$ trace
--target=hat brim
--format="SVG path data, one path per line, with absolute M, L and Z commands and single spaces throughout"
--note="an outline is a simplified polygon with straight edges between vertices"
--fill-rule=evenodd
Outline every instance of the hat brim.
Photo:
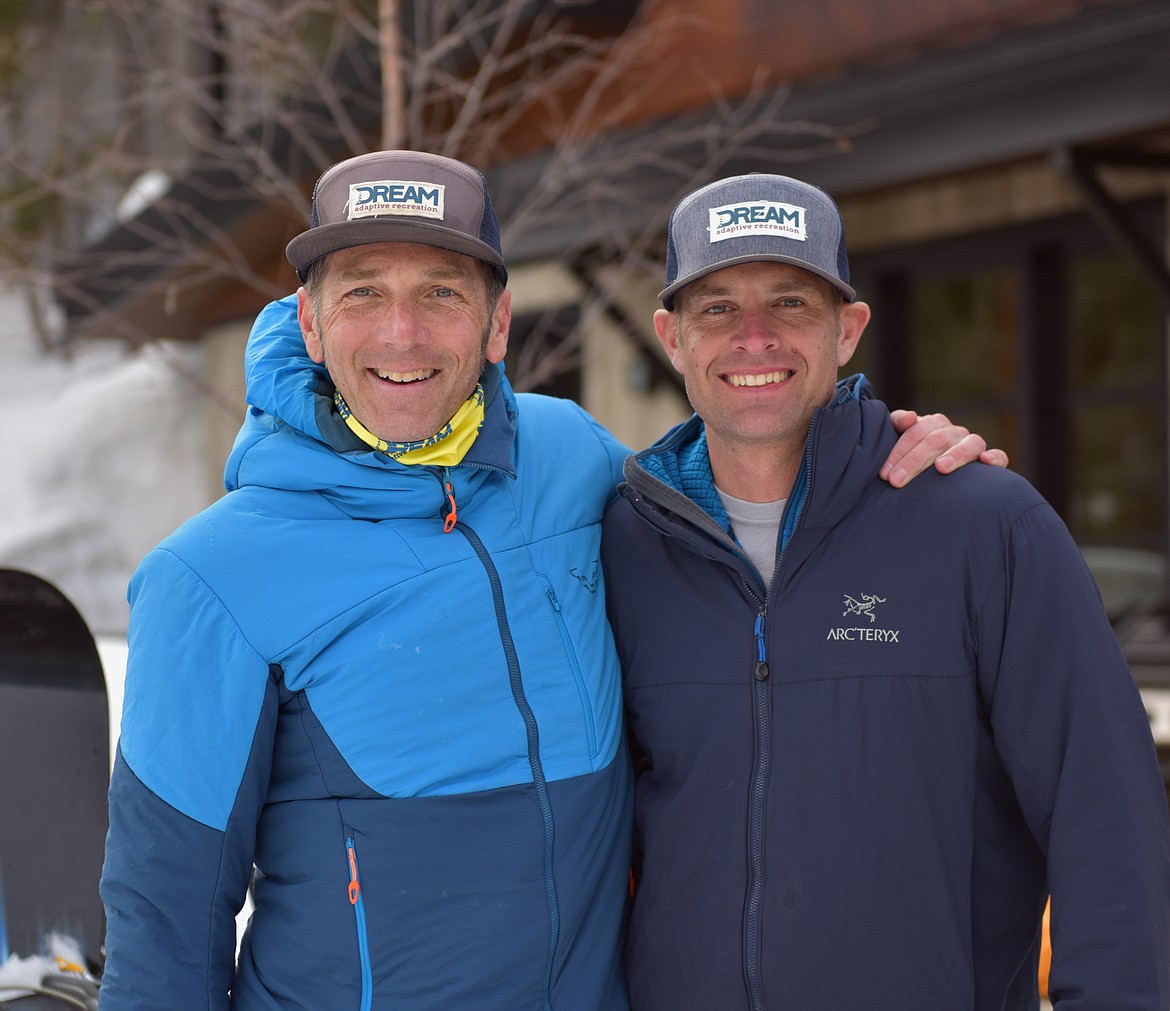
M 756 252 L 726 259 L 714 264 L 707 265 L 678 279 L 659 293 L 658 298 L 666 308 L 672 310 L 674 297 L 681 289 L 700 278 L 728 267 L 751 262 L 764 261 L 788 264 L 805 270 L 824 280 L 841 293 L 849 302 L 856 301 L 856 291 L 832 274 L 798 257 L 776 254 L 760 253 Z
M 303 280 L 305 271 L 321 257 L 342 249 L 382 242 L 400 242 L 434 246 L 484 261 L 498 268 L 506 278 L 504 259 L 489 245 L 462 232 L 430 222 L 387 218 L 383 217 L 360 221 L 347 221 L 313 227 L 293 238 L 286 247 L 286 257 Z

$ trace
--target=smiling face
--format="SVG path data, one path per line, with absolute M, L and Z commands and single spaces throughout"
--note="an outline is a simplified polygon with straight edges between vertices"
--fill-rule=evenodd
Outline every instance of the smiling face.
M 330 253 L 313 299 L 303 288 L 298 293 L 298 316 L 310 358 L 324 365 L 356 418 L 372 433 L 391 443 L 426 439 L 442 429 L 475 388 L 485 362 L 497 363 L 505 356 L 510 318 L 510 295 L 506 290 L 490 308 L 486 282 L 478 263 L 470 257 L 430 246 L 404 243 L 376 243 Z
M 744 462 L 784 460 L 793 473 L 802 454 L 813 410 L 825 404 L 833 393 L 839 367 L 849 360 L 869 319 L 869 307 L 859 302 L 839 304 L 830 285 L 809 272 L 782 262 L 756 261 L 725 268 L 695 280 L 676 296 L 675 311 L 660 310 L 654 315 L 657 334 L 675 368 L 683 375 L 689 400 L 705 423 L 713 468 L 721 489 L 732 491 L 718 471 Z

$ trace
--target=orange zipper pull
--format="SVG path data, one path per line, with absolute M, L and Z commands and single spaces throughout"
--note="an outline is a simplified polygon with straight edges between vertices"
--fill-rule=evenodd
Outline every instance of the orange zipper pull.
M 449 505 L 449 511 L 444 520 L 444 533 L 449 533 L 455 526 L 457 522 L 457 506 L 451 482 L 449 479 L 444 481 L 444 490 L 446 494 Z
M 347 843 L 347 849 L 350 868 L 350 881 L 348 887 L 349 900 L 352 905 L 356 905 L 360 897 L 360 887 L 357 869 L 355 851 L 352 842 Z

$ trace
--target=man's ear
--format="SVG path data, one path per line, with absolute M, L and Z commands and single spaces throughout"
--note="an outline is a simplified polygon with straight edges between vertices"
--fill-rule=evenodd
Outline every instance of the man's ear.
M 653 322 L 658 339 L 672 364 L 678 372 L 684 373 L 683 365 L 679 359 L 678 324 L 678 318 L 675 312 L 660 308 L 654 312 Z
M 297 293 L 297 317 L 302 333 L 307 352 L 312 360 L 320 364 L 324 361 L 324 347 L 317 326 L 311 300 L 304 287 L 299 287 Z
M 871 311 L 867 303 L 856 301 L 842 304 L 839 314 L 841 325 L 841 336 L 838 348 L 838 367 L 844 366 L 853 356 L 863 333 L 870 319 Z
M 485 347 L 485 359 L 494 364 L 503 360 L 507 351 L 511 317 L 511 292 L 505 289 L 498 298 L 491 322 L 491 329 Z

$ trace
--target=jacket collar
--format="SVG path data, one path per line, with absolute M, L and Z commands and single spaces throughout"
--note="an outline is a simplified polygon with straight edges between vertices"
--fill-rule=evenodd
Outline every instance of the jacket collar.
M 830 404 L 815 410 L 802 464 L 788 501 L 779 549 L 784 550 L 798 526 L 828 530 L 855 504 L 867 484 L 875 478 L 893 437 L 885 406 L 873 398 L 872 388 L 860 373 L 840 382 Z M 660 511 L 731 546 L 730 523 L 714 485 L 703 421 L 696 415 L 667 432 L 656 444 L 626 460 L 624 475 L 630 488 Z

